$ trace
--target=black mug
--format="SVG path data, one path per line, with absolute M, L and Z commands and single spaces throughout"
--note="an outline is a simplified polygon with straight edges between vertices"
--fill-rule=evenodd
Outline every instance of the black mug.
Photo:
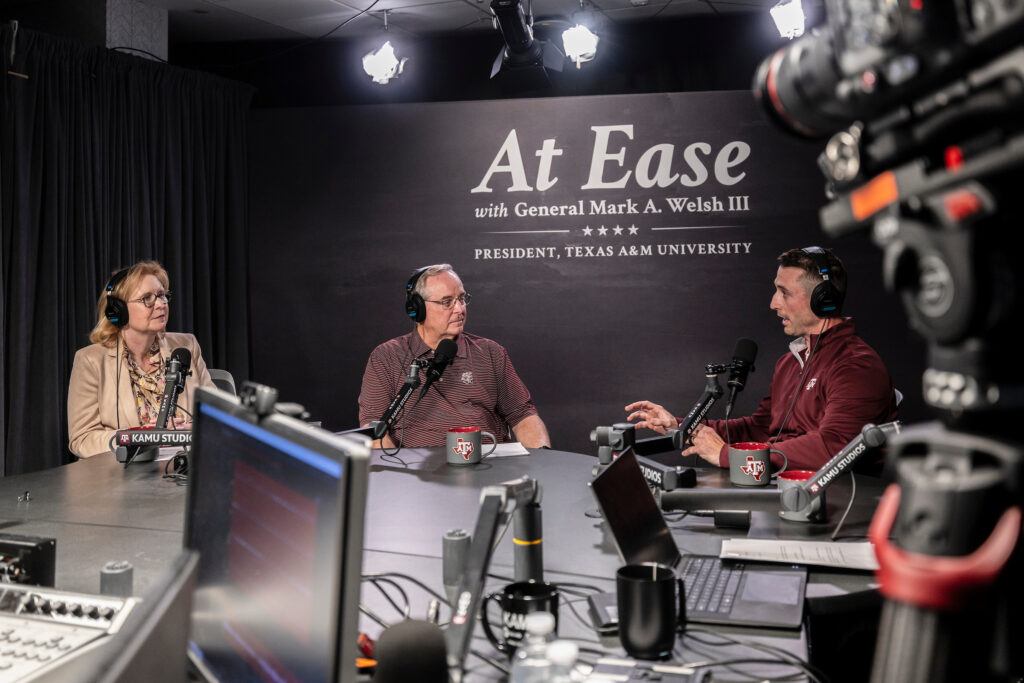
M 557 587 L 546 582 L 526 581 L 508 584 L 500 591 L 486 595 L 482 605 L 482 625 L 487 638 L 497 650 L 511 656 L 526 635 L 525 622 L 527 614 L 535 612 L 549 612 L 555 617 L 555 634 L 558 630 L 558 610 L 559 596 Z M 503 639 L 499 639 L 492 630 L 488 617 L 487 608 L 491 600 L 495 600 L 501 608 L 502 632 Z
M 685 620 L 685 591 L 683 580 L 677 576 L 670 566 L 653 563 L 622 566 L 616 573 L 618 624 L 620 641 L 627 654 L 637 659 L 655 660 L 668 658 L 672 653 L 676 640 L 676 630 Z

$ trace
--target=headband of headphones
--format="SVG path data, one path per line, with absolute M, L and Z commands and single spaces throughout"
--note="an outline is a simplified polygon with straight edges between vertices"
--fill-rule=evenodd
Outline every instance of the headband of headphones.
M 126 278 L 130 271 L 131 267 L 123 268 L 113 273 L 104 288 L 108 295 L 111 295 L 114 289 Z

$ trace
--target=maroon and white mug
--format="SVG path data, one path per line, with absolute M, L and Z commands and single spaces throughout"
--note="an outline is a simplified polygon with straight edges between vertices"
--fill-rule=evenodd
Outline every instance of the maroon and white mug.
M 733 485 L 752 487 L 767 486 L 771 480 L 771 453 L 775 453 L 781 456 L 784 461 L 780 472 L 785 471 L 788 464 L 785 454 L 765 442 L 740 442 L 729 445 L 728 455 L 729 459 L 730 480 Z
M 460 466 L 477 464 L 485 457 L 493 453 L 497 445 L 496 437 L 489 432 L 484 431 L 477 427 L 456 427 L 448 430 L 446 441 L 446 460 L 449 465 Z M 482 436 L 487 436 L 491 440 L 490 448 L 486 453 L 482 453 Z
M 821 490 L 819 495 L 804 507 L 796 511 L 786 509 L 779 512 L 780 517 L 789 521 L 806 522 L 822 522 L 826 520 L 827 510 L 825 499 L 825 490 Z M 814 476 L 815 472 L 810 470 L 791 470 L 779 474 L 777 478 L 777 485 L 781 495 L 785 490 L 802 485 Z

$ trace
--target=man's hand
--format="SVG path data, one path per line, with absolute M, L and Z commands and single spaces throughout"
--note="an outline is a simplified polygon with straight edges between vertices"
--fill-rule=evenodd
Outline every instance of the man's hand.
M 193 425 L 191 418 L 180 417 L 174 416 L 171 428 L 177 430 L 191 430 Z
M 648 401 L 638 401 L 625 406 L 625 411 L 630 413 L 627 417 L 627 421 L 634 422 L 638 428 L 646 428 L 664 435 L 668 429 L 675 429 L 678 425 L 675 416 L 662 406 Z
M 724 444 L 724 440 L 709 426 L 702 424 L 697 428 L 692 437 L 692 445 L 682 452 L 683 456 L 696 454 L 704 460 L 715 466 L 720 466 L 720 457 L 721 449 Z

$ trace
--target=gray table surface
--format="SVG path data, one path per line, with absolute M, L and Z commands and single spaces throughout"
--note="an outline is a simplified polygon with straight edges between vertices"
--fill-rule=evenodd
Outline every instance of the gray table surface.
M 439 449 L 405 449 L 399 454 L 400 462 L 375 451 L 371 457 L 365 539 L 364 572 L 403 571 L 441 590 L 441 538 L 446 529 L 474 527 L 481 487 L 528 475 L 537 479 L 543 487 L 544 566 L 552 580 L 586 583 L 613 591 L 612 576 L 621 563 L 610 536 L 601 522 L 583 514 L 597 507 L 588 486 L 596 458 L 568 452 L 538 450 L 527 456 L 491 458 L 478 465 L 464 468 L 448 467 Z M 0 479 L 0 531 L 57 538 L 56 588 L 93 593 L 98 592 L 100 568 L 109 560 L 129 560 L 135 567 L 135 592 L 141 595 L 180 550 L 187 488 L 160 477 L 164 463 L 140 463 L 125 469 L 111 457 L 100 456 L 50 470 Z M 737 534 L 716 530 L 708 519 L 688 518 L 672 524 L 673 534 L 684 553 L 717 554 L 723 539 Z M 748 537 L 826 540 L 834 522 L 808 525 L 782 521 L 774 514 L 754 513 Z M 842 536 L 863 537 L 881 489 L 877 481 L 859 479 L 859 492 Z M 830 571 L 812 571 L 809 594 L 827 594 L 865 588 L 870 575 Z M 807 654 L 803 634 L 741 629 L 742 638 L 767 641 L 797 654 Z M 598 642 L 588 623 L 571 614 L 563 620 L 562 635 Z M 507 535 L 495 551 L 492 572 L 511 576 L 512 544 Z M 829 490 L 830 521 L 837 519 L 850 496 L 845 480 Z M 727 486 L 725 473 L 715 469 L 699 470 L 699 486 Z M 382 611 L 388 607 L 382 598 L 364 586 L 366 605 Z M 415 615 L 426 606 L 427 596 L 411 590 Z M 618 644 L 605 638 L 601 646 L 615 653 Z M 585 602 L 578 603 L 579 615 L 586 615 Z M 474 649 L 491 650 L 482 641 Z M 497 588 L 501 581 L 492 581 L 489 588 Z M 479 673 L 489 678 L 486 666 Z

